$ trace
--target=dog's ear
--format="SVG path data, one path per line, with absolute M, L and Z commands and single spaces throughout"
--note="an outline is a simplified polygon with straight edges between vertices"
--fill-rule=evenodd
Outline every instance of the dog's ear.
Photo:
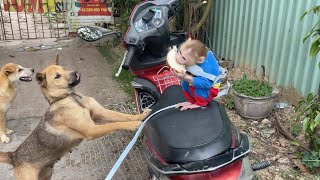
M 5 73 L 7 75 L 11 74 L 12 72 L 10 70 L 6 70 Z
M 40 84 L 40 85 L 45 87 L 46 85 L 46 77 L 44 73 L 38 73 L 37 72 L 36 77 L 38 84 Z
M 15 72 L 15 68 L 13 64 L 11 63 L 7 64 L 4 66 L 4 72 L 6 76 L 7 74 L 7 76 L 14 72 Z
M 59 53 L 57 53 L 56 56 L 56 57 L 53 61 L 52 59 L 51 65 L 59 65 Z

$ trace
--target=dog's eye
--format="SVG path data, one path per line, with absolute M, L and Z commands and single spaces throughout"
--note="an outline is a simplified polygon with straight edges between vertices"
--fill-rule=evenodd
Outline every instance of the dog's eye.
M 55 79 L 58 79 L 62 76 L 60 74 L 56 74 Z
M 24 69 L 19 68 L 18 72 L 20 72 Z

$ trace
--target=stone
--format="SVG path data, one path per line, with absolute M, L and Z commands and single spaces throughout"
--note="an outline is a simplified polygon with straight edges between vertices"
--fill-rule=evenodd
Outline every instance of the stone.
M 266 119 L 264 119 L 260 122 L 264 125 L 269 125 L 270 123 L 270 121 L 269 120 L 265 118 Z
M 275 131 L 275 129 L 271 129 L 267 128 L 269 129 L 263 129 L 261 132 L 261 136 L 264 138 L 270 138 L 270 137 Z
M 274 179 L 275 180 L 284 180 L 281 176 L 277 175 L 276 175 Z
M 258 122 L 257 121 L 253 121 L 249 124 L 252 126 L 257 126 L 258 124 Z

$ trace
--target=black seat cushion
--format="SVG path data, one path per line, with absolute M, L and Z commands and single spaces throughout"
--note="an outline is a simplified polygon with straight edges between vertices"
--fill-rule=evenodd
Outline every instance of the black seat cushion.
M 170 163 L 184 163 L 203 160 L 219 154 L 229 149 L 232 140 L 231 131 L 231 125 L 223 106 L 213 100 L 205 109 L 194 109 L 183 111 L 178 110 L 180 109 L 170 109 L 156 115 L 151 119 L 149 121 L 144 129 L 145 135 L 154 148 Z M 185 101 L 182 91 L 181 86 L 171 86 L 166 89 L 156 105 L 153 108 L 153 112 L 170 105 Z

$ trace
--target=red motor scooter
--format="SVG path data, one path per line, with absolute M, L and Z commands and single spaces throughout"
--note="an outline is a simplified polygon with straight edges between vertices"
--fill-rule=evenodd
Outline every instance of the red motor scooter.
M 148 164 L 149 172 L 153 179 L 196 180 L 247 180 L 253 178 L 253 171 L 265 168 L 271 164 L 267 160 L 253 165 L 250 164 L 248 156 L 250 152 L 250 146 L 248 137 L 245 133 L 241 133 L 238 128 L 234 126 L 228 117 L 223 106 L 216 101 L 212 101 L 205 109 L 193 109 L 185 111 L 180 111 L 176 109 L 170 109 L 155 115 L 148 121 L 143 130 L 143 148 L 144 156 Z M 141 112 L 146 108 L 150 108 L 155 112 L 158 110 L 177 103 L 185 101 L 180 85 L 180 80 L 171 74 L 169 69 L 166 65 L 166 56 L 171 46 L 177 46 L 186 40 L 187 36 L 185 32 L 169 32 L 169 20 L 179 11 L 180 7 L 178 0 L 158 0 L 156 1 L 146 1 L 142 2 L 135 7 L 130 17 L 130 25 L 123 40 L 123 45 L 127 50 L 118 73 L 115 75 L 118 76 L 122 69 L 126 70 L 130 69 L 136 76 L 132 84 L 135 91 L 135 99 L 138 111 Z M 78 29 L 77 33 L 82 38 L 89 41 L 93 41 L 98 39 L 105 35 L 114 34 L 120 36 L 118 32 L 101 32 L 99 29 L 91 27 L 83 27 Z
M 169 21 L 180 9 L 179 1 L 145 1 L 135 6 L 135 7 L 130 17 L 130 25 L 123 39 L 123 45 L 127 50 L 127 51 L 119 72 L 123 69 L 129 69 L 137 76 L 132 83 L 135 91 L 135 99 L 138 111 L 142 112 L 145 108 L 149 108 L 155 104 L 159 99 L 161 95 L 168 86 L 180 84 L 180 80 L 171 74 L 168 66 L 166 66 L 166 57 L 169 47 L 174 46 L 178 46 L 188 38 L 186 32 L 169 32 Z

